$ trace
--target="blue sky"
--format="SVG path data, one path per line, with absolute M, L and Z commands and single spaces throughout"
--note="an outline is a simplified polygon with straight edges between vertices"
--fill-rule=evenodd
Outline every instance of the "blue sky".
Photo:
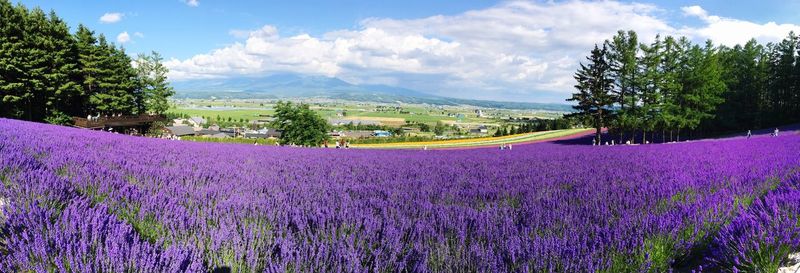
M 353 83 L 382 84 L 404 87 L 441 95 L 467 98 L 536 101 L 562 101 L 572 89 L 571 75 L 592 45 L 610 37 L 618 29 L 635 29 L 645 41 L 658 33 L 669 35 L 684 35 L 696 41 L 711 39 L 718 43 L 730 45 L 755 37 L 763 43 L 778 40 L 792 30 L 800 33 L 800 1 L 644 1 L 640 2 L 528 1 L 449 0 L 365 1 L 346 0 L 342 1 L 226 1 L 192 0 L 131 1 L 67 0 L 53 1 L 19 1 L 27 6 L 54 10 L 74 27 L 82 23 L 124 46 L 130 55 L 155 49 L 165 57 L 173 80 L 261 75 L 288 72 L 338 77 Z

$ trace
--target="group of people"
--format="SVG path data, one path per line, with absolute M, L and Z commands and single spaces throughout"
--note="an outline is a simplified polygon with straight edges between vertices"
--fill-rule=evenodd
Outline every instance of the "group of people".
M 613 146 L 616 144 L 614 140 L 609 141 L 611 142 L 606 141 L 605 143 L 601 143 L 599 142 L 594 138 L 592 138 L 592 145 L 595 146 L 602 145 L 609 146 Z M 624 144 L 629 145 L 631 145 L 631 141 L 629 140 Z M 647 143 L 649 143 L 648 141 Z
M 779 132 L 780 132 L 778 128 L 775 128 L 773 132 L 770 135 L 770 136 L 775 137 L 779 136 Z M 749 131 L 748 129 L 746 137 L 748 139 L 752 137 L 752 133 L 750 129 Z
M 350 147 L 350 142 L 344 139 L 340 139 L 335 141 L 335 148 L 338 149 L 342 148 L 347 149 L 351 148 Z M 329 148 L 329 143 L 326 139 L 323 143 L 323 147 L 325 148 Z
M 91 122 L 95 122 L 99 121 L 100 117 L 100 113 L 97 113 L 97 115 L 93 116 L 91 114 L 87 115 L 87 120 Z M 121 117 L 124 115 L 120 113 L 116 114 L 112 114 L 111 118 L 112 117 Z M 103 117 L 107 118 L 110 116 L 106 115 Z
M 502 150 L 512 150 L 513 146 L 510 144 L 506 144 L 504 143 L 500 145 L 499 149 Z
M 592 145 L 595 146 L 604 146 L 602 145 L 609 146 L 613 146 L 618 144 L 614 140 L 603 142 L 599 142 L 594 138 L 592 138 Z M 634 145 L 634 143 L 629 140 L 628 140 L 623 144 L 626 145 Z M 644 144 L 650 144 L 650 142 L 649 141 L 645 141 Z M 620 142 L 619 145 L 622 145 L 622 142 Z

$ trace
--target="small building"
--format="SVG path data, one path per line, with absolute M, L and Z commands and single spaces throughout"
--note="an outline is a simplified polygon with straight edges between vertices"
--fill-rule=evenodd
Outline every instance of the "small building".
M 220 133 L 219 130 L 201 129 L 196 131 L 195 130 L 195 135 L 202 136 L 208 136 Z
M 193 136 L 196 134 L 193 128 L 189 126 L 170 126 L 164 127 L 164 132 L 169 135 L 174 136 L 186 136 L 188 135 Z
M 274 129 L 270 128 L 265 128 L 260 130 L 254 131 L 249 131 L 244 133 L 244 137 L 247 138 L 280 138 L 282 134 L 283 133 L 279 130 Z
M 349 124 L 358 125 L 374 125 L 379 126 L 382 124 L 378 121 L 374 120 L 366 120 L 346 119 L 329 119 L 329 124 L 333 126 L 340 126 Z
M 485 113 L 480 109 L 477 109 L 474 111 L 477 117 L 480 118 L 486 117 Z
M 210 126 L 209 125 L 208 130 L 216 131 L 219 131 L 220 130 L 220 126 L 216 124 L 214 124 Z
M 226 133 L 218 132 L 218 133 L 210 135 L 205 136 L 207 137 L 212 138 L 227 138 L 231 137 L 230 135 Z
M 373 132 L 372 131 L 360 130 L 357 130 L 353 131 L 348 131 L 340 132 L 340 136 L 342 137 L 359 139 L 360 138 L 367 138 L 373 136 Z
M 486 134 L 488 133 L 488 129 L 485 125 L 481 125 L 476 128 L 470 129 L 470 133 L 475 134 Z
M 206 125 L 207 121 L 201 117 L 192 117 L 187 120 L 189 123 L 191 125 L 195 127 L 202 127 L 205 123 Z
M 156 121 L 167 121 L 167 119 L 160 115 L 149 115 L 145 114 L 139 115 L 130 115 L 100 116 L 99 113 L 96 117 L 90 115 L 85 118 L 81 117 L 73 117 L 73 123 L 75 127 L 97 130 L 102 130 L 113 129 L 118 132 L 134 129 L 137 131 L 144 132 Z

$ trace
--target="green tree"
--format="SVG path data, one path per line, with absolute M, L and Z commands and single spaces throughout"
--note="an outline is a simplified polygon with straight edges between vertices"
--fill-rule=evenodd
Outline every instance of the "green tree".
M 142 89 L 142 99 L 140 112 L 146 112 L 154 114 L 162 114 L 169 109 L 169 103 L 168 98 L 175 94 L 174 88 L 170 87 L 167 79 L 167 75 L 169 71 L 162 63 L 163 59 L 157 52 L 153 51 L 150 55 L 140 53 L 135 61 L 136 66 L 135 70 Z
M 434 134 L 437 135 L 444 135 L 445 131 L 447 130 L 447 126 L 445 126 L 442 122 L 438 121 L 433 130 Z
M 636 85 L 638 77 L 637 56 L 639 49 L 638 34 L 634 31 L 630 30 L 626 32 L 621 30 L 610 41 L 606 41 L 609 50 L 608 55 L 608 60 L 611 67 L 611 74 L 614 79 L 615 87 L 612 92 L 617 105 L 619 106 L 614 119 L 614 125 L 619 133 L 619 140 L 621 143 L 625 133 L 638 126 L 636 116 L 637 114 L 636 103 L 638 99 Z M 631 132 L 629 137 L 634 137 Z
M 657 102 L 658 110 L 655 121 L 657 128 L 661 129 L 661 139 L 663 142 L 666 138 L 665 131 L 672 131 L 683 126 L 687 122 L 683 120 L 682 110 L 679 105 L 681 99 L 682 81 L 680 80 L 682 71 L 684 67 L 681 66 L 681 59 L 684 54 L 684 50 L 683 46 L 689 46 L 688 40 L 684 39 L 685 43 L 681 43 L 671 36 L 667 36 L 663 42 L 663 51 L 661 55 L 661 63 L 659 68 L 660 76 L 660 80 L 657 84 L 656 90 L 660 95 L 661 100 Z
M 418 127 L 419 127 L 421 132 L 430 132 L 431 130 L 430 126 L 428 124 L 424 123 L 420 122 L 422 123 L 418 123 Z
M 79 59 L 78 66 L 80 77 L 80 82 L 82 90 L 82 106 L 87 113 L 94 113 L 98 111 L 91 102 L 90 99 L 94 94 L 100 92 L 100 79 L 106 76 L 108 72 L 103 70 L 101 61 L 104 59 L 97 44 L 98 41 L 93 32 L 83 25 L 79 25 L 75 35 L 79 54 Z
M 662 112 L 662 107 L 661 103 L 663 99 L 661 91 L 662 82 L 661 65 L 663 61 L 663 43 L 660 36 L 656 36 L 655 41 L 649 45 L 641 45 L 640 48 L 643 53 L 639 59 L 639 68 L 641 72 L 641 76 L 638 82 L 638 96 L 641 104 L 638 116 L 638 122 L 639 126 L 642 131 L 642 143 L 646 143 L 648 132 L 652 133 L 656 130 L 659 124 L 660 113 Z
M 681 87 L 675 101 L 675 114 L 677 122 L 677 136 L 680 141 L 680 130 L 685 128 L 694 129 L 698 127 L 703 120 L 713 118 L 716 108 L 723 100 L 721 96 L 726 88 L 725 84 L 722 79 L 722 70 L 719 63 L 719 56 L 711 41 L 707 41 L 704 49 L 697 45 L 691 45 L 689 49 L 684 55 L 684 66 L 680 77 Z M 689 46 L 688 42 L 684 42 Z
M 599 143 L 601 140 L 601 131 L 611 113 L 609 109 L 614 104 L 614 98 L 611 92 L 613 88 L 614 80 L 611 76 L 611 68 L 607 60 L 607 49 L 605 45 L 600 49 L 596 44 L 589 57 L 587 57 L 588 62 L 587 66 L 581 63 L 579 68 L 574 77 L 578 83 L 574 86 L 578 91 L 571 96 L 567 101 L 576 101 L 577 105 L 572 107 L 579 111 L 570 115 L 583 118 L 591 121 L 596 130 L 595 135 L 595 140 Z
M 23 88 L 23 84 L 22 80 L 26 73 L 23 66 L 26 46 L 23 40 L 25 36 L 25 31 L 23 27 L 25 14 L 18 7 L 14 7 L 11 3 L 6 0 L 0 0 L 0 115 L 6 117 L 23 118 L 26 111 L 25 106 L 25 102 L 33 95 Z
M 280 142 L 282 144 L 293 144 L 311 147 L 320 145 L 321 143 L 329 138 L 328 133 L 330 127 L 326 121 L 305 104 L 296 105 L 291 102 L 285 102 L 279 101 L 275 107 L 275 119 L 271 124 L 272 127 L 282 131 Z
M 48 19 L 47 29 L 44 36 L 46 41 L 45 45 L 46 49 L 49 53 L 47 59 L 48 72 L 46 76 L 48 84 L 46 101 L 45 106 L 45 121 L 56 124 L 63 124 L 71 122 L 71 116 L 81 115 L 85 112 L 80 107 L 80 102 L 82 93 L 79 82 L 78 53 L 75 38 L 70 34 L 68 25 L 56 15 L 55 12 L 50 12 Z
M 767 95 L 767 102 L 771 111 L 769 114 L 770 120 L 770 124 L 780 124 L 798 120 L 798 114 L 797 110 L 800 106 L 795 105 L 794 103 L 798 88 L 795 84 L 796 68 L 798 47 L 800 44 L 799 39 L 794 32 L 790 32 L 789 35 L 780 42 L 772 46 L 770 52 L 770 91 Z

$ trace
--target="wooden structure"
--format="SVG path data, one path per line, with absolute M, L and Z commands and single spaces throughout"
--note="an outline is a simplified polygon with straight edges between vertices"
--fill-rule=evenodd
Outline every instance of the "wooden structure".
M 82 128 L 94 129 L 117 128 L 145 128 L 150 126 L 153 122 L 166 120 L 165 116 L 157 115 L 150 115 L 142 114 L 144 115 L 108 116 L 104 116 L 90 119 L 79 117 L 73 117 L 74 126 Z

